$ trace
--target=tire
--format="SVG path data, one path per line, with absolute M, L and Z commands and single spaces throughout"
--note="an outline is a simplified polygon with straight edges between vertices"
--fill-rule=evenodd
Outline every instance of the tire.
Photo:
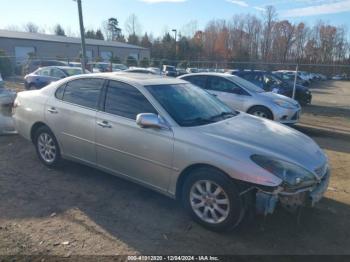
M 205 167 L 194 170 L 185 181 L 182 193 L 182 202 L 186 210 L 195 221 L 209 230 L 221 232 L 231 230 L 237 227 L 243 219 L 246 210 L 244 202 L 239 195 L 239 191 L 234 182 L 219 170 Z M 205 196 L 208 191 L 206 187 L 208 181 L 210 184 L 210 196 Z M 214 195 L 217 190 L 221 192 L 215 197 Z M 198 188 L 201 188 L 204 193 L 201 194 Z
M 255 106 L 248 110 L 248 114 L 254 115 L 260 117 L 268 119 L 273 120 L 273 116 L 270 110 L 267 108 L 263 106 Z
M 35 144 L 37 154 L 41 162 L 45 165 L 51 168 L 58 167 L 60 164 L 62 160 L 59 146 L 55 137 L 51 130 L 46 126 L 42 126 L 35 131 L 34 140 L 34 146 Z
M 308 101 L 305 99 L 301 99 L 298 101 L 301 106 L 305 106 L 308 105 Z
M 31 83 L 31 85 L 30 83 L 27 90 L 36 90 L 37 89 L 35 85 L 36 84 Z

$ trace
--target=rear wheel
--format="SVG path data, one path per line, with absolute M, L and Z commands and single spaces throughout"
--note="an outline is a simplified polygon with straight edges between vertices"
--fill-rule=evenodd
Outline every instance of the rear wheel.
M 273 120 L 273 116 L 270 110 L 267 108 L 263 106 L 254 106 L 254 107 L 248 110 L 248 112 L 249 114 L 264 118 L 268 119 Z
M 245 211 L 244 204 L 239 195 L 239 191 L 231 179 L 227 178 L 225 174 L 213 168 L 201 168 L 192 172 L 184 184 L 182 199 L 185 208 L 195 221 L 207 228 L 211 230 L 218 231 L 231 230 L 238 226 L 243 219 Z
M 61 161 L 61 156 L 59 146 L 55 137 L 49 128 L 45 126 L 43 126 L 37 129 L 34 137 L 34 141 L 36 148 L 37 154 L 39 158 L 46 166 L 51 167 L 57 167 Z
M 28 89 L 29 90 L 36 90 L 37 89 L 34 83 L 30 83 L 32 84 L 29 84 Z

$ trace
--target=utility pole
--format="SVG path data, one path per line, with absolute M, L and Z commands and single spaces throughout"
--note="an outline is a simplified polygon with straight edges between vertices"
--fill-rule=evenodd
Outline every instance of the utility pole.
M 177 30 L 175 29 L 171 30 L 174 32 L 175 36 L 175 60 L 177 60 Z
M 297 82 L 298 70 L 298 63 L 296 66 L 295 75 L 294 82 L 293 91 L 292 98 L 295 99 L 296 87 Z
M 85 74 L 86 62 L 86 50 L 85 37 L 85 33 L 83 21 L 82 6 L 81 0 L 73 0 L 77 2 L 78 6 L 79 19 L 80 29 L 81 38 L 82 56 L 81 60 L 82 70 L 83 74 Z

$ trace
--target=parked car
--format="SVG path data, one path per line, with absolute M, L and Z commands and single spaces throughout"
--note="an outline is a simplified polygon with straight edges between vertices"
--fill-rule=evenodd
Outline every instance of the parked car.
M 263 89 L 268 92 L 273 92 L 289 97 L 293 97 L 293 91 L 294 85 L 290 83 L 284 81 L 280 78 L 273 74 L 269 72 L 257 70 L 232 70 L 227 72 L 229 74 L 236 75 L 247 80 Z M 310 104 L 312 100 L 312 94 L 308 88 L 297 84 L 296 88 L 295 99 L 302 105 Z
M 111 63 L 103 62 L 97 62 L 95 63 L 88 63 L 87 67 L 89 70 L 90 71 L 94 73 L 108 72 L 112 72 L 112 68 Z
M 299 104 L 294 100 L 287 97 L 270 92 L 266 92 L 262 89 L 247 81 L 239 77 L 231 75 L 219 73 L 198 73 L 196 74 L 190 74 L 180 77 L 180 78 L 200 87 L 206 90 L 210 93 L 218 98 L 232 109 L 246 112 L 253 115 L 287 124 L 293 124 L 298 123 L 301 109 Z
M 175 77 L 177 76 L 177 72 L 175 67 L 173 66 L 167 65 L 163 65 L 163 68 L 162 73 L 166 75 L 166 76 Z
M 54 66 L 67 66 L 67 63 L 62 61 L 52 60 L 45 60 L 37 59 L 31 60 L 31 58 L 24 66 L 23 68 L 23 72 L 24 74 L 28 74 L 33 72 L 39 68 L 41 67 Z
M 67 65 L 71 67 L 74 67 L 81 68 L 82 66 L 81 62 L 68 62 Z
M 151 74 L 155 75 L 158 74 L 154 71 L 150 69 L 142 68 L 131 68 L 133 69 L 128 69 L 123 72 L 128 73 L 136 73 L 147 74 Z
M 177 77 L 178 76 L 184 75 L 188 73 L 186 70 L 187 69 L 180 68 L 176 68 L 177 73 Z
M 311 77 L 307 74 L 305 72 L 299 71 L 297 73 L 298 77 L 304 81 L 305 81 L 305 86 L 309 86 L 311 82 Z M 282 72 L 286 74 L 295 75 L 295 72 L 297 71 L 289 70 L 278 70 L 278 72 Z
M 128 69 L 128 67 L 123 64 L 118 64 L 112 63 L 112 70 L 113 72 L 124 71 Z
M 146 69 L 154 71 L 157 75 L 161 75 L 162 73 L 160 69 L 161 68 L 155 67 L 149 67 Z
M 188 68 L 186 69 L 187 73 L 191 74 L 189 73 L 198 73 L 198 68 Z
M 0 135 L 8 134 L 12 134 L 15 133 L 15 129 L 12 117 L 12 106 L 14 102 L 16 96 L 16 92 L 10 90 L 5 88 L 2 84 L 2 78 L 0 73 Z
M 65 66 L 49 66 L 51 67 L 46 67 L 40 68 L 35 71 L 32 73 L 25 76 L 24 79 L 25 88 L 28 90 L 29 89 L 39 89 L 51 83 L 60 79 L 75 75 L 78 75 L 83 73 L 81 68 Z M 85 73 L 90 73 L 87 69 Z
M 273 74 L 278 77 L 284 81 L 294 85 L 295 78 L 295 74 L 285 72 L 275 71 L 274 70 Z M 305 87 L 309 86 L 309 82 L 304 80 L 297 75 L 297 84 L 300 85 L 305 86 Z
M 183 80 L 150 75 L 113 74 L 78 76 L 61 80 L 42 89 L 19 93 L 14 104 L 14 117 L 18 133 L 34 143 L 39 158 L 43 164 L 51 168 L 60 164 L 63 158 L 77 161 L 138 183 L 181 201 L 191 216 L 198 222 L 209 229 L 220 231 L 230 229 L 239 225 L 245 216 L 253 210 L 263 214 L 273 213 L 277 202 L 290 209 L 306 205 L 312 206 L 320 200 L 327 188 L 330 174 L 326 155 L 311 138 L 293 129 L 275 122 L 234 111 L 207 92 Z
M 332 80 L 344 80 L 345 78 L 341 75 L 336 75 L 332 77 Z

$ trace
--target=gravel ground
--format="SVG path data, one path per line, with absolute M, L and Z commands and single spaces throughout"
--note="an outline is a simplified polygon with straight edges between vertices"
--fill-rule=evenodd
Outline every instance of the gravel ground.
M 271 216 L 260 218 L 246 224 L 239 230 L 224 234 L 210 232 L 193 223 L 184 212 L 178 203 L 159 194 L 134 184 L 93 169 L 69 162 L 63 168 L 56 170 L 47 169 L 38 161 L 32 144 L 17 136 L 0 137 L 0 255 L 18 254 L 55 255 L 64 256 L 87 255 L 142 254 L 337 254 L 350 254 L 350 136 L 347 132 L 349 121 L 349 100 L 342 98 L 350 93 L 350 82 L 328 82 L 320 84 L 314 91 L 314 104 L 305 108 L 302 122 L 312 127 L 296 127 L 316 140 L 329 156 L 333 172 L 330 187 L 324 199 L 313 209 L 303 209 L 298 217 L 279 209 Z M 342 96 L 332 104 L 326 92 L 331 92 L 332 97 Z M 317 132 L 318 125 L 325 127 L 327 131 Z M 336 129 L 344 130 L 340 136 Z

